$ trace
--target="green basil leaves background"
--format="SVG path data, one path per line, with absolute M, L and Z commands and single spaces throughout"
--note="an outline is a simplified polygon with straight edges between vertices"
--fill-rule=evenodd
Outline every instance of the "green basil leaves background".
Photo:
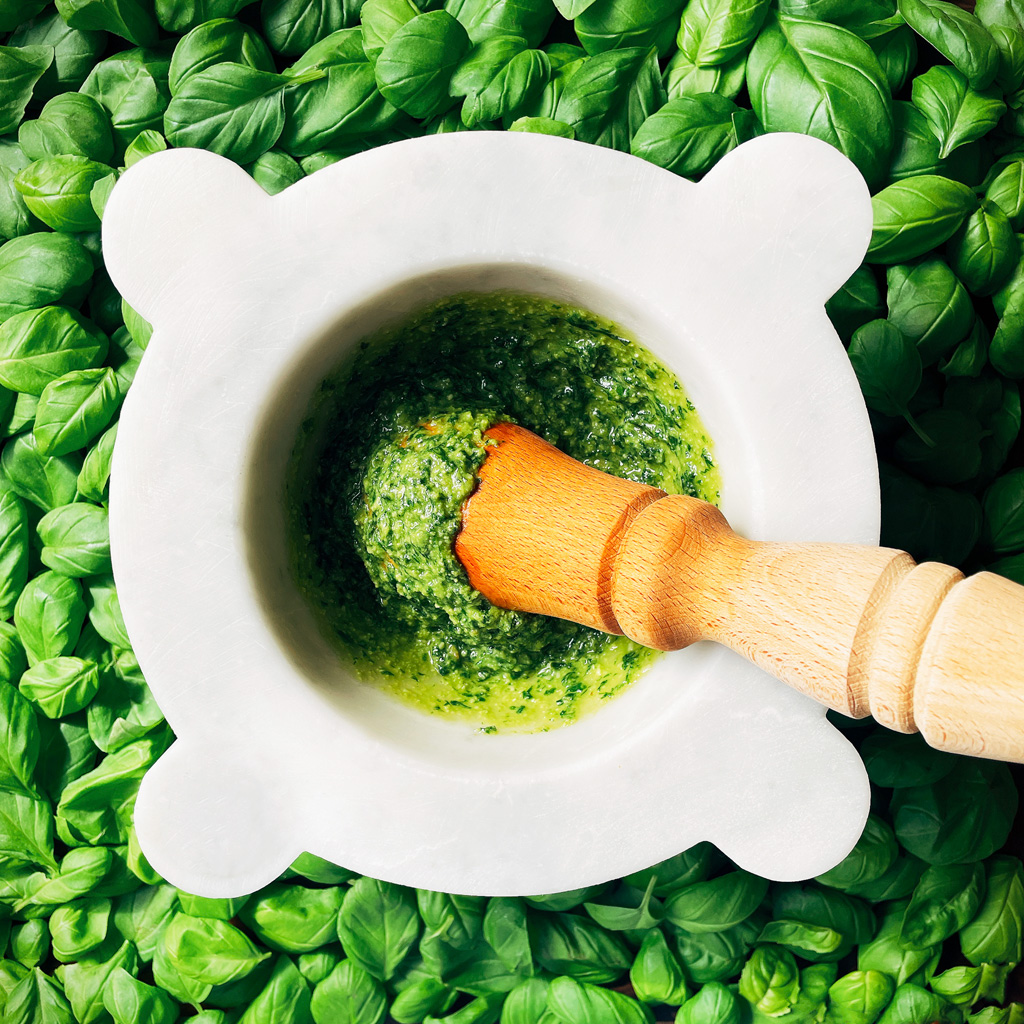
M 1024 372 L 1024 3 L 1008 0 L 611 0 L 0 0 L 0 1020 L 17 1024 L 632 1024 L 675 1020 L 683 1024 L 1023 1024 L 1024 890 L 1016 780 L 1006 765 L 938 754 L 916 738 L 837 718 L 866 762 L 873 806 L 861 839 L 845 860 L 814 880 L 768 884 L 703 843 L 629 876 L 562 893 L 486 898 L 405 889 L 303 853 L 282 877 L 244 900 L 206 900 L 168 886 L 145 860 L 132 821 L 140 780 L 173 739 L 132 650 L 110 571 L 108 492 L 118 415 L 153 329 L 117 295 L 105 272 L 99 231 L 107 197 L 123 170 L 170 146 L 202 146 L 236 161 L 271 195 L 354 152 L 417 135 L 466 130 L 532 131 L 615 148 L 697 182 L 737 145 L 768 131 L 806 132 L 842 150 L 864 174 L 873 195 L 874 229 L 866 260 L 826 305 L 865 396 L 881 464 L 883 543 L 972 570 L 989 568 L 1024 583 L 1024 468 L 1019 383 Z

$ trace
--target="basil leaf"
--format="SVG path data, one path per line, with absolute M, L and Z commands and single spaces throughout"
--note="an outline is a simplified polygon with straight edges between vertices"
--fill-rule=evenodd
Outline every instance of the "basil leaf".
M 1013 469 L 996 479 L 986 490 L 983 500 L 984 522 L 984 533 L 986 544 L 996 553 L 1006 553 L 1024 550 L 1024 469 Z
M 203 21 L 180 39 L 175 46 L 170 62 L 168 74 L 168 86 L 172 96 L 176 94 L 187 77 L 221 62 L 237 63 L 268 72 L 276 71 L 273 58 L 265 42 L 252 28 L 229 17 L 219 17 Z
M 220 985 L 243 978 L 270 956 L 269 952 L 261 953 L 241 931 L 228 923 L 214 919 L 194 917 L 180 913 L 172 918 L 166 929 L 163 939 L 170 961 L 182 974 L 198 982 L 213 985 Z
M 738 144 L 733 119 L 740 110 L 731 100 L 709 93 L 698 96 L 686 96 L 671 100 L 652 114 L 640 125 L 631 142 L 631 153 L 688 178 L 698 179 Z
M 693 996 L 683 1004 L 676 1018 L 677 1024 L 741 1024 L 742 1018 L 741 1003 L 728 987 L 716 980 L 705 985 Z
M 10 239 L 0 247 L 0 323 L 18 313 L 61 302 L 74 306 L 84 298 L 94 271 L 93 260 L 80 241 L 64 233 L 37 232 Z
M 27 666 L 27 658 L 15 628 L 10 622 L 0 622 L 0 680 L 10 683 L 17 681 Z
M 151 885 L 121 897 L 114 904 L 114 926 L 132 945 L 142 962 L 148 962 L 152 960 L 158 946 L 162 944 L 163 935 L 177 909 L 177 889 L 168 885 Z
M 575 139 L 575 131 L 571 126 L 551 118 L 541 117 L 520 117 L 508 126 L 508 130 L 545 134 L 572 139 Z
M 26 651 L 30 666 L 69 653 L 77 642 L 85 619 L 86 609 L 78 582 L 49 570 L 36 576 L 26 585 L 15 607 L 14 622 Z
M 1010 221 L 1015 231 L 1024 223 L 1024 160 L 1013 160 L 1001 169 L 988 185 L 985 192 L 985 199 L 999 207 Z
M 64 21 L 73 28 L 98 31 L 108 31 L 123 38 L 136 45 L 154 45 L 158 37 L 157 25 L 151 5 L 147 6 L 139 0 L 56 0 L 57 9 Z
M 23 122 L 18 130 L 18 141 L 29 160 L 39 160 L 47 157 L 76 156 L 108 165 L 115 156 L 109 116 L 96 100 L 84 94 L 69 91 L 47 101 L 37 119 Z
M 49 718 L 57 718 L 81 710 L 93 699 L 99 687 L 99 676 L 95 665 L 78 658 L 63 656 L 38 662 L 23 674 L 20 686 L 22 694 L 31 701 Z
M 910 27 L 949 60 L 969 81 L 974 88 L 983 89 L 993 81 L 998 67 L 999 53 L 994 41 L 980 21 L 967 11 L 943 0 L 897 0 L 897 9 Z
M 890 788 L 930 784 L 948 775 L 957 765 L 955 756 L 929 747 L 918 734 L 904 735 L 886 731 L 878 731 L 866 738 L 861 749 L 861 754 L 870 779 L 875 786 Z
M 40 750 L 40 734 L 35 714 L 30 704 L 14 685 L 3 683 L 0 687 L 0 787 L 34 793 L 35 789 L 34 774 Z
M 273 50 L 287 56 L 294 56 L 302 53 L 334 32 L 352 25 L 358 20 L 359 4 L 350 0 L 265 0 L 260 9 L 264 33 Z
M 375 62 L 389 40 L 399 28 L 421 13 L 420 8 L 411 0 L 366 0 L 360 10 L 360 31 L 362 47 L 366 58 L 371 62 Z
M 137 790 L 145 771 L 169 745 L 170 737 L 164 732 L 150 735 L 104 757 L 96 768 L 74 780 L 63 790 L 56 811 L 58 831 L 67 845 L 124 844 L 127 840 Z
M 688 980 L 698 984 L 723 980 L 738 975 L 749 952 L 755 944 L 758 936 L 766 921 L 765 916 L 759 912 L 733 928 L 718 932 L 691 933 L 680 930 L 675 930 L 675 940 L 678 953 Z
M 966 217 L 978 207 L 978 200 L 973 191 L 965 185 L 937 175 L 920 175 L 913 178 L 894 182 L 872 198 L 874 225 L 866 261 L 876 263 L 900 263 L 921 255 L 947 240 L 954 234 Z
M 739 982 L 739 992 L 753 1007 L 755 1011 L 773 1017 L 788 1014 L 800 993 L 799 973 L 795 960 L 789 951 L 775 946 L 765 945 L 757 947 L 744 967 Z
M 329 885 L 335 885 L 359 879 L 359 875 L 322 858 L 307 852 L 300 855 L 292 864 L 289 870 L 295 874 L 314 882 Z
M 157 19 L 161 27 L 171 33 L 182 34 L 212 20 L 232 18 L 255 0 L 156 0 L 155 6 Z
M 651 879 L 654 879 L 654 896 L 665 896 L 692 883 L 705 881 L 711 872 L 717 853 L 716 849 L 709 843 L 698 843 L 681 853 L 626 876 L 622 881 L 636 889 L 646 889 Z
M 162 714 L 140 672 L 133 654 L 120 651 L 111 670 L 101 675 L 101 690 L 88 708 L 88 726 L 92 740 L 101 750 L 112 752 L 148 734 L 163 722 Z
M 33 431 L 39 452 L 45 457 L 66 455 L 86 446 L 108 425 L 120 402 L 121 395 L 113 369 L 106 367 L 71 371 L 48 383 L 41 393 Z
M 591 55 L 626 46 L 655 47 L 661 56 L 667 55 L 673 48 L 672 43 L 678 27 L 680 0 L 647 0 L 643 3 L 624 4 L 615 0 L 594 0 L 575 19 L 574 27 L 576 34 L 587 53 Z
M 153 330 L 152 326 L 139 315 L 126 301 L 122 300 L 122 311 L 124 323 L 132 339 L 139 348 L 144 351 L 147 346 Z
M 0 81 L 4 81 L 4 89 L 0 99 L 0 136 L 17 130 L 32 96 L 33 88 L 54 60 L 54 49 L 49 46 L 31 46 L 0 46 Z
M 931 866 L 923 874 L 912 896 L 901 925 L 899 941 L 910 948 L 925 949 L 939 944 L 957 932 L 974 917 L 984 896 L 985 872 L 980 864 Z
M 953 349 L 965 336 L 970 329 L 974 315 L 969 296 L 958 279 L 944 262 L 938 259 L 926 259 L 916 264 L 891 266 L 887 271 L 887 299 L 890 321 L 904 336 L 915 344 L 925 364 L 933 363 Z
M 5 1011 L 5 1024 L 73 1024 L 70 1006 L 58 986 L 44 973 L 38 967 L 34 967 L 29 974 L 18 983 L 9 995 Z
M 889 1005 L 879 1019 L 878 1024 L 914 1024 L 918 1021 L 926 1021 L 941 1020 L 945 1017 L 946 1001 L 940 997 L 917 985 L 907 983 L 898 987 Z
M 50 936 L 48 922 L 42 919 L 34 919 L 17 925 L 11 929 L 10 944 L 12 957 L 28 969 L 34 968 L 49 957 L 51 949 Z
M 155 131 L 148 129 L 139 133 L 126 149 L 124 157 L 126 169 L 145 157 L 167 149 L 167 145 L 162 135 Z M 115 291 L 113 297 L 116 301 L 119 310 L 121 306 L 121 298 Z M 112 330 L 121 325 L 119 321 L 112 326 Z M 116 179 L 116 174 L 111 181 L 111 188 Z M 93 201 L 95 206 L 95 195 Z
M 682 968 L 677 959 L 668 947 L 664 934 L 659 928 L 653 927 L 645 935 L 629 973 L 630 981 L 637 999 L 645 1003 L 678 1006 L 685 1002 L 688 994 Z
M 0 383 L 14 390 L 41 395 L 47 386 L 70 371 L 83 370 L 102 361 L 108 350 L 107 338 L 78 313 L 59 306 L 46 306 L 16 314 L 0 324 Z
M 566 913 L 546 913 L 532 918 L 530 926 L 531 944 L 537 963 L 546 970 L 594 985 L 601 985 L 616 981 L 623 976 L 631 965 L 633 958 L 623 942 L 589 919 Z
M 555 7 L 546 0 L 471 0 L 446 0 L 443 8 L 463 25 L 473 45 L 493 35 L 515 35 L 524 39 L 529 47 L 538 46 L 550 28 L 555 16 Z
M 236 898 L 209 898 L 197 896 L 180 891 L 178 900 L 180 908 L 185 915 L 230 921 L 244 908 L 251 898 L 247 896 Z
M 972 213 L 949 241 L 948 252 L 951 268 L 973 294 L 980 296 L 992 294 L 1005 284 L 1015 270 L 1020 254 L 1020 247 L 1010 221 L 999 207 L 986 199 L 982 201 L 979 209 Z
M 905 849 L 929 863 L 942 865 L 977 862 L 991 855 L 1006 841 L 1018 803 L 1018 794 L 1005 764 L 964 758 L 948 775 L 930 785 L 901 788 L 894 791 L 890 807 L 897 839 Z
M 80 86 L 105 49 L 107 37 L 103 32 L 84 31 L 68 26 L 55 10 L 49 17 L 37 17 L 30 21 L 26 21 L 24 9 L 27 5 L 19 0 L 19 6 L 23 9 L 22 24 L 10 36 L 9 45 L 13 47 L 40 46 L 53 47 L 55 58 L 36 85 L 32 95 L 37 101 L 50 98 L 65 89 L 74 90 Z M 47 5 L 33 4 L 41 9 Z
M 323 148 L 339 145 L 362 134 L 382 131 L 393 125 L 403 116 L 379 91 L 373 67 L 362 50 L 359 29 L 347 29 L 333 34 L 311 48 L 285 74 L 298 79 L 321 68 L 325 74 L 317 80 L 307 81 L 289 88 L 284 96 L 285 124 L 279 143 L 282 149 L 295 156 L 305 156 Z
M 899 437 L 894 448 L 897 459 L 910 471 L 921 478 L 931 482 L 949 485 L 963 483 L 975 476 L 981 468 L 982 462 L 981 442 L 985 431 L 975 417 L 954 409 L 939 408 L 927 410 L 916 417 L 912 430 Z
M 281 955 L 274 960 L 273 968 L 270 978 L 260 992 L 251 1002 L 239 1019 L 239 1024 L 280 1024 L 291 1021 L 300 1022 L 310 1019 L 310 992 L 308 984 L 289 957 Z M 365 1018 L 352 1018 L 361 1020 Z
M 558 100 L 553 117 L 573 127 L 577 140 L 628 151 L 632 137 L 643 122 L 665 102 L 665 95 L 661 84 L 655 48 L 633 47 L 609 51 L 593 56 L 570 76 Z
M 509 971 L 514 974 L 529 973 L 532 967 L 533 958 L 530 942 L 526 909 L 522 900 L 514 897 L 495 897 L 488 901 L 482 924 L 483 937 Z
M 0 485 L 0 618 L 8 618 L 12 615 L 17 599 L 27 583 L 29 563 L 28 526 L 27 512 L 24 504 L 14 491 Z
M 1024 81 L 1024 18 L 1018 6 L 1001 0 L 981 0 L 975 6 L 974 13 L 986 28 L 999 50 L 999 69 L 996 75 L 996 82 L 1005 94 L 1009 94 L 1018 89 Z
M 893 144 L 893 119 L 889 87 L 871 47 L 852 32 L 823 22 L 770 14 L 747 59 L 747 82 L 752 108 L 767 132 L 792 131 L 812 135 L 835 146 L 856 164 L 870 185 L 876 185 L 884 178 Z
M 767 0 L 691 0 L 684 9 L 677 37 L 678 48 L 692 64 L 702 67 L 723 65 L 745 52 L 760 31 L 771 5 Z
M 88 895 L 98 887 L 113 865 L 114 855 L 108 847 L 84 847 L 69 850 L 61 860 L 58 875 L 51 877 L 42 876 L 38 883 L 15 907 L 19 910 L 27 907 L 66 904 Z
M 589 1021 L 614 1021 L 618 1024 L 646 1024 L 649 1020 L 648 1014 L 640 1004 L 622 993 L 579 981 L 572 977 L 557 977 L 551 981 L 548 992 L 548 1007 L 555 1020 L 561 1024 L 582 1024 Z
M 52 510 L 40 520 L 37 529 L 44 546 L 40 554 L 41 561 L 50 568 L 69 576 L 78 577 L 110 572 L 110 549 L 106 510 L 84 502 L 77 502 Z
M 126 632 L 113 579 L 110 575 L 89 577 L 85 582 L 85 596 L 90 622 L 103 639 L 109 643 L 122 648 L 131 648 L 130 640 Z
M 792 950 L 809 951 L 815 954 L 833 954 L 843 945 L 843 935 L 835 929 L 827 926 L 809 924 L 798 921 L 781 919 L 770 922 L 764 926 L 758 937 L 759 942 L 770 943 Z
M 867 404 L 872 408 L 890 416 L 903 415 L 909 417 L 908 404 L 920 385 L 922 373 L 921 358 L 913 342 L 907 339 L 894 324 L 885 320 L 875 320 L 854 331 L 849 348 L 849 355 Z
M 120 52 L 95 66 L 82 86 L 81 91 L 97 100 L 109 113 L 116 146 L 122 152 L 140 132 L 147 130 L 162 130 L 164 113 L 170 98 L 168 87 L 169 60 L 161 54 L 141 49 Z
M 672 57 L 665 71 L 664 81 L 668 100 L 684 96 L 699 96 L 705 93 L 712 93 L 734 100 L 744 87 L 746 74 L 747 54 L 742 54 L 725 64 L 705 67 L 698 67 L 680 50 Z
M 941 950 L 939 946 L 913 950 L 904 947 L 899 939 L 904 913 L 910 901 L 899 901 L 886 905 L 879 929 L 872 939 L 857 950 L 857 966 L 860 971 L 874 970 L 886 974 L 901 985 L 913 978 L 923 985 L 932 976 L 938 963 Z
M 585 903 L 584 908 L 590 917 L 603 927 L 611 931 L 642 931 L 657 926 L 664 915 L 659 903 L 652 898 L 654 883 L 652 879 L 643 893 L 628 886 L 622 886 L 610 897 L 611 903 Z
M 20 435 L 4 446 L 0 459 L 0 471 L 9 488 L 20 496 L 47 511 L 59 505 L 67 504 L 74 499 L 76 482 L 81 463 L 74 457 L 44 457 L 37 451 L 35 437 L 30 433 Z
M 200 1006 L 211 994 L 213 987 L 210 983 L 199 981 L 180 971 L 172 960 L 161 940 L 155 950 L 152 960 L 153 981 L 181 1003 L 190 1003 L 198 1011 Z
M 768 881 L 745 871 L 734 871 L 707 881 L 697 882 L 678 890 L 665 901 L 665 916 L 670 922 L 690 933 L 725 930 L 739 924 L 751 915 L 765 897 L 768 887 Z
M 49 919 L 49 924 L 54 956 L 64 962 L 81 959 L 101 944 L 106 937 L 111 908 L 110 900 L 103 898 L 87 898 L 73 901 L 56 908 Z
M 23 198 L 14 185 L 14 180 L 18 172 L 29 164 L 30 160 L 17 143 L 11 140 L 0 139 L 0 237 L 11 238 L 40 231 L 44 225 L 28 210 Z
M 343 897 L 343 891 L 337 887 L 315 889 L 288 883 L 274 883 L 263 890 L 244 909 L 240 917 L 261 941 L 271 948 L 292 953 L 309 952 L 337 940 L 337 923 Z
M 459 65 L 451 80 L 450 91 L 452 95 L 465 97 L 461 114 L 463 125 L 473 127 L 479 123 L 514 117 L 517 112 L 536 98 L 548 80 L 551 71 L 548 57 L 543 51 L 527 49 L 517 37 L 490 37 L 476 46 Z
M 836 1024 L 867 1024 L 877 1019 L 891 1000 L 896 988 L 894 981 L 887 975 L 879 971 L 858 971 L 849 973 L 837 980 L 829 989 L 828 995 L 829 1009 L 829 1019 Z
M 225 62 L 212 65 L 185 78 L 172 98 L 164 116 L 164 133 L 171 145 L 204 148 L 240 163 L 249 163 L 273 147 L 284 127 L 283 89 L 290 81 L 284 76 L 259 70 L 240 63 Z
M 981 525 L 981 506 L 973 495 L 943 487 L 928 487 L 891 466 L 882 464 L 880 476 L 886 503 L 882 527 L 883 544 L 901 546 L 903 550 L 912 550 L 917 560 L 936 560 L 954 564 L 963 560 L 976 543 Z
M 62 976 L 64 991 L 74 1014 L 74 1019 L 82 1024 L 90 1024 L 105 1017 L 104 994 L 109 989 L 113 975 L 121 969 L 133 974 L 137 968 L 137 960 L 133 947 L 126 940 L 109 959 L 99 962 L 87 961 L 65 964 Z
M 959 938 L 962 952 L 971 963 L 978 965 L 989 963 L 1018 963 L 1022 957 L 1022 932 L 1024 928 L 1024 870 L 1018 858 L 1005 856 L 996 856 L 987 862 L 985 898 L 977 914 L 961 930 Z
M 40 865 L 44 868 L 56 872 L 58 867 L 53 852 L 54 834 L 54 817 L 49 802 L 27 792 L 0 789 L 0 855 L 11 859 Z
M 401 961 L 419 936 L 420 922 L 413 893 L 404 887 L 362 876 L 351 887 L 345 895 L 338 918 L 338 935 L 347 954 L 358 965 L 380 980 L 385 981 L 392 977 Z
M 888 83 L 891 94 L 895 96 L 902 91 L 918 60 L 918 51 L 915 34 L 905 25 L 901 25 L 894 30 L 868 40 Z
M 820 928 L 829 928 L 842 936 L 843 942 L 836 950 L 825 952 L 793 945 L 792 952 L 811 962 L 831 963 L 838 962 L 856 946 L 868 940 L 874 932 L 875 922 L 871 910 L 863 901 L 833 889 L 828 889 L 813 883 L 785 884 L 777 886 L 772 895 L 772 915 L 774 920 L 796 921 Z
M 1007 108 L 995 89 L 977 91 L 969 86 L 966 77 L 954 68 L 938 64 L 914 79 L 912 87 L 912 103 L 924 113 L 933 132 L 940 142 L 940 156 L 943 160 L 958 147 L 981 138 L 995 128 Z
M 284 152 L 277 150 L 271 150 L 261 156 L 246 168 L 255 181 L 270 195 L 276 195 L 305 176 L 301 167 L 295 159 Z
M 442 938 L 448 945 L 458 949 L 469 949 L 477 944 L 481 934 L 485 900 L 480 897 L 453 895 L 436 891 L 418 889 L 416 895 L 419 914 L 424 922 L 424 938 Z
M 501 1015 L 502 1024 L 535 1024 L 542 1020 L 547 1009 L 548 991 L 550 984 L 546 979 L 532 978 L 518 984 L 508 995 L 502 1008 Z M 426 1007 L 430 1005 L 425 998 L 420 1002 L 415 1003 L 406 995 L 414 993 L 412 989 L 405 989 L 393 1002 L 389 1011 L 394 1019 L 401 1024 L 418 1020 L 424 1015 L 419 1012 L 420 1006 Z M 426 998 L 429 991 L 424 985 L 423 993 Z M 442 985 L 437 995 L 442 995 L 445 991 Z M 438 1010 L 428 1011 L 437 1016 Z
M 978 377 L 986 365 L 991 338 L 982 320 L 976 319 L 968 335 L 945 360 L 939 363 L 938 370 L 947 377 Z
M 137 980 L 123 967 L 116 967 L 110 972 L 103 995 L 103 1005 L 116 1024 L 137 1024 L 141 1021 L 151 1024 L 171 1024 L 178 1018 L 178 1008 L 166 993 L 160 989 Z
M 385 45 L 373 67 L 378 88 L 389 103 L 415 117 L 428 118 L 443 112 L 451 103 L 449 88 L 453 73 L 469 48 L 469 38 L 463 26 L 447 11 L 433 11 L 420 15 L 398 28 Z
M 875 881 L 880 878 L 891 868 L 897 857 L 897 845 L 895 837 L 889 826 L 878 816 L 871 814 L 867 819 L 864 830 L 852 851 L 836 866 L 815 878 L 819 883 L 846 891 Z
M 351 959 L 347 959 L 340 962 L 328 976 L 315 987 L 311 1001 L 311 1013 L 316 1024 L 327 1024 L 334 1021 L 349 1021 L 354 1024 L 378 1024 L 384 1019 L 387 1007 L 387 998 L 383 987 L 378 980 Z
M 98 752 L 91 739 L 81 716 L 70 716 L 53 724 L 44 734 L 40 760 L 39 783 L 45 795 L 54 801 L 59 799 L 62 789 L 69 783 L 92 769 L 95 765 Z

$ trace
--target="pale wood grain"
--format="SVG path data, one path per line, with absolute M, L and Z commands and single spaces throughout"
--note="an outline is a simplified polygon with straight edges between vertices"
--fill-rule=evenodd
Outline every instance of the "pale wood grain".
M 903 732 L 921 731 L 928 743 L 941 749 L 1009 760 L 1024 760 L 1024 587 L 987 572 L 964 580 L 959 570 L 933 562 L 917 565 L 904 551 L 860 545 L 819 543 L 793 544 L 754 542 L 736 535 L 715 505 L 612 477 L 579 464 L 530 432 L 509 424 L 498 424 L 487 433 L 495 443 L 482 467 L 479 486 L 465 506 L 456 551 L 473 585 L 498 606 L 558 616 L 629 637 L 655 649 L 676 650 L 701 639 L 719 641 L 819 702 L 854 718 L 872 714 L 880 723 Z

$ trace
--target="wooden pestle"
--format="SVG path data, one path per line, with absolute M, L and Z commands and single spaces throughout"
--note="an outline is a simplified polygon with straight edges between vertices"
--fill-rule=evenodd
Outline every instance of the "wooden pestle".
M 675 496 L 586 467 L 524 428 L 501 422 L 485 435 L 494 442 L 480 472 L 480 484 L 464 505 L 455 550 L 473 586 L 498 606 L 565 618 L 663 650 L 676 650 L 704 638 L 724 644 L 807 695 L 855 719 L 872 714 L 880 723 L 901 732 L 920 731 L 929 744 L 941 750 L 1024 762 L 1024 587 L 985 571 L 967 579 L 955 568 L 932 562 L 917 565 L 905 551 L 852 544 L 753 542 L 736 535 L 715 506 L 691 497 Z

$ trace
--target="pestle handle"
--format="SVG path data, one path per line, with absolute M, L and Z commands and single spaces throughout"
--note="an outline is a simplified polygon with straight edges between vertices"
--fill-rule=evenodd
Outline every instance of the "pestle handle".
M 956 569 L 936 563 L 916 564 L 908 554 L 893 549 L 830 543 L 785 544 L 750 541 L 735 534 L 716 506 L 605 474 L 575 461 L 527 430 L 502 422 L 486 432 L 492 446 L 480 471 L 480 485 L 465 505 L 455 549 L 474 587 L 499 606 L 566 618 L 664 650 L 679 649 L 703 638 L 723 643 L 802 692 L 851 717 L 874 716 L 880 723 L 902 732 L 918 731 L 939 750 L 1024 762 L 1024 588 L 987 571 L 967 579 Z
M 916 564 L 907 553 L 885 548 L 827 543 L 791 544 L 752 542 L 734 534 L 717 508 L 692 498 L 668 496 L 650 504 L 631 523 L 622 538 L 612 578 L 612 609 L 623 632 L 640 643 L 665 650 L 681 648 L 698 639 L 711 639 L 728 646 L 801 691 L 850 717 L 874 716 L 880 723 L 902 732 L 920 731 L 932 746 L 947 751 L 1024 762 L 1024 588 L 987 571 L 965 579 L 957 569 L 936 563 Z

